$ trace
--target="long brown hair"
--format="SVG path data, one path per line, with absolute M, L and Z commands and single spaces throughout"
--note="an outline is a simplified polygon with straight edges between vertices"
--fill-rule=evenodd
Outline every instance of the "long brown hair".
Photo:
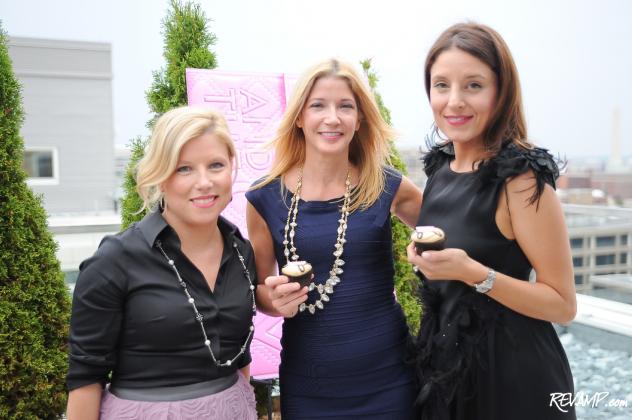
M 502 146 L 503 142 L 512 142 L 521 147 L 530 149 L 534 146 L 527 140 L 527 131 L 523 108 L 521 91 L 518 73 L 512 56 L 508 47 L 500 35 L 490 27 L 475 23 L 459 23 L 448 28 L 440 35 L 431 48 L 427 56 L 425 64 L 425 84 L 426 94 L 430 97 L 430 72 L 432 67 L 440 54 L 448 49 L 457 48 L 477 58 L 489 66 L 497 77 L 497 98 L 496 105 L 483 135 L 484 144 L 488 153 L 495 154 Z
M 389 139 L 393 139 L 393 133 L 388 125 L 383 120 L 373 97 L 367 85 L 351 65 L 337 59 L 329 59 L 315 65 L 305 72 L 295 87 L 294 93 L 281 120 L 276 136 L 271 142 L 275 150 L 275 160 L 269 174 L 251 189 L 255 189 L 263 187 L 278 177 L 283 177 L 292 166 L 305 162 L 306 146 L 303 130 L 296 124 L 316 81 L 324 77 L 335 77 L 345 80 L 354 95 L 359 108 L 360 127 L 350 143 L 349 152 L 349 160 L 359 168 L 359 182 L 351 198 L 350 210 L 369 207 L 377 200 L 385 185 L 383 166 L 389 162 Z

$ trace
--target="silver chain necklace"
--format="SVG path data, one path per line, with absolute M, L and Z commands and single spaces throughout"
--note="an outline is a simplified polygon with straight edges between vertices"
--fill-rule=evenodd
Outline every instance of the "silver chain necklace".
M 243 355 L 247 348 L 247 345 L 254 332 L 254 324 L 252 320 L 249 329 L 249 333 L 240 350 L 234 357 L 223 362 L 219 361 L 214 354 L 211 347 L 211 342 L 206 333 L 203 315 L 199 312 L 194 299 L 188 290 L 187 284 L 182 278 L 175 264 L 174 260 L 169 257 L 164 250 L 160 241 L 156 241 L 156 246 L 166 259 L 168 263 L 175 273 L 179 283 L 192 307 L 196 320 L 199 324 L 204 338 L 204 346 L 206 346 L 210 354 L 213 363 L 219 367 L 230 367 L 237 359 Z M 243 269 L 244 275 L 248 283 L 252 301 L 252 311 L 253 317 L 256 313 L 255 296 L 255 287 L 252 283 L 250 274 L 245 264 L 244 258 L 240 252 L 236 243 L 233 243 L 233 247 L 237 253 L 239 259 Z
M 345 239 L 347 227 L 347 222 L 349 214 L 350 196 L 350 173 L 348 170 L 345 183 L 345 191 L 337 233 L 336 242 L 334 246 L 334 261 L 331 269 L 329 273 L 329 277 L 324 284 L 317 284 L 312 281 L 309 285 L 309 291 L 316 289 L 319 294 L 319 298 L 313 303 L 301 303 L 298 311 L 303 312 L 307 309 L 310 314 L 314 315 L 317 309 L 324 310 L 324 303 L 330 301 L 329 295 L 333 294 L 335 286 L 341 282 L 340 276 L 343 272 L 342 266 L 346 263 L 341 259 L 344 249 Z M 290 258 L 294 261 L 300 260 L 294 243 L 295 231 L 297 224 L 298 208 L 302 183 L 303 172 L 301 167 L 295 191 L 292 197 L 286 223 L 284 230 L 284 254 L 289 264 Z

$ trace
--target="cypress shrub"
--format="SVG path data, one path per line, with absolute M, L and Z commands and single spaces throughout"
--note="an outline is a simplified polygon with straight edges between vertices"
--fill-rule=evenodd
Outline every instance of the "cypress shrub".
M 177 0 L 171 0 L 169 9 L 162 23 L 164 40 L 163 55 L 166 65 L 159 70 L 153 72 L 153 82 L 146 94 L 147 101 L 153 116 L 147 124 L 148 128 L 152 128 L 155 121 L 160 115 L 173 108 L 187 104 L 185 68 L 193 68 L 212 69 L 217 66 L 215 54 L 208 48 L 216 43 L 216 36 L 209 30 L 209 20 L 198 4 L 187 2 L 183 3 Z M 131 152 L 130 161 L 127 168 L 124 183 L 124 197 L 122 201 L 122 221 L 121 228 L 125 230 L 131 223 L 141 220 L 145 213 L 138 213 L 143 203 L 137 193 L 135 175 L 137 162 L 143 157 L 148 138 L 137 137 L 129 142 Z
M 24 144 L 19 132 L 23 119 L 21 88 L 14 74 L 8 52 L 8 38 L 0 25 L 0 224 L 0 360 L 0 419 L 57 419 L 63 414 L 66 402 L 65 375 L 67 368 L 67 338 L 70 302 L 63 275 L 55 255 L 56 245 L 47 227 L 47 217 L 40 196 L 36 196 L 26 184 L 27 175 L 22 168 Z
M 393 247 L 395 274 L 395 288 L 398 301 L 402 307 L 412 334 L 416 335 L 418 331 L 421 313 L 421 306 L 416 293 L 418 284 L 418 280 L 412 269 L 412 265 L 407 260 L 406 247 L 410 241 L 411 230 L 395 216 L 391 216 L 391 220 L 393 240 Z M 390 110 L 385 106 L 382 98 L 376 88 L 379 79 L 376 73 L 371 69 L 371 59 L 365 59 L 361 64 L 383 119 L 391 126 L 391 117 Z M 407 170 L 392 140 L 390 140 L 390 158 L 392 166 L 406 176 Z

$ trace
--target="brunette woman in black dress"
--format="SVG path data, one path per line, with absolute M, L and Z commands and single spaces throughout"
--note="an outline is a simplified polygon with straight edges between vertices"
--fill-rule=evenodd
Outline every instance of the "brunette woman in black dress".
M 509 50 L 498 33 L 485 25 L 456 24 L 441 34 L 426 57 L 425 86 L 435 118 L 437 140 L 423 159 L 428 178 L 418 225 L 434 225 L 444 230 L 446 235 L 445 250 L 427 251 L 418 256 L 412 243 L 408 249 L 408 258 L 422 273 L 423 318 L 416 348 L 416 368 L 421 388 L 417 399 L 422 419 L 514 420 L 555 419 L 575 419 L 574 408 L 560 405 L 556 395 L 573 393 L 573 382 L 567 358 L 551 323 L 569 323 L 575 316 L 576 304 L 569 242 L 561 206 L 554 190 L 559 167 L 548 151 L 533 146 L 527 135 L 517 71 Z M 533 268 L 536 281 L 528 281 Z

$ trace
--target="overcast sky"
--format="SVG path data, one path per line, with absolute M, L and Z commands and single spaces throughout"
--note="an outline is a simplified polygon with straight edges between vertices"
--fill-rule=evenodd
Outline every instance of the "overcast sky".
M 432 120 L 423 85 L 423 64 L 427 50 L 441 31 L 456 22 L 471 20 L 490 25 L 500 32 L 510 46 L 520 73 L 530 136 L 536 143 L 566 156 L 608 156 L 611 150 L 614 110 L 618 109 L 620 116 L 621 149 L 624 155 L 632 155 L 632 0 L 535 0 L 518 2 L 486 0 L 409 0 L 317 0 L 199 0 L 200 4 L 212 21 L 210 27 L 219 40 L 213 48 L 218 58 L 219 68 L 224 70 L 299 73 L 311 64 L 326 57 L 337 56 L 353 63 L 373 56 L 373 66 L 380 76 L 379 89 L 392 113 L 394 126 L 400 134 L 399 145 L 410 148 L 421 145 Z M 112 48 L 115 143 L 125 145 L 131 137 L 146 133 L 145 124 L 149 116 L 144 94 L 151 83 L 151 72 L 163 66 L 161 24 L 168 6 L 168 0 L 114 0 L 106 1 L 70 0 L 1 0 L 0 18 L 8 35 L 111 43 Z

